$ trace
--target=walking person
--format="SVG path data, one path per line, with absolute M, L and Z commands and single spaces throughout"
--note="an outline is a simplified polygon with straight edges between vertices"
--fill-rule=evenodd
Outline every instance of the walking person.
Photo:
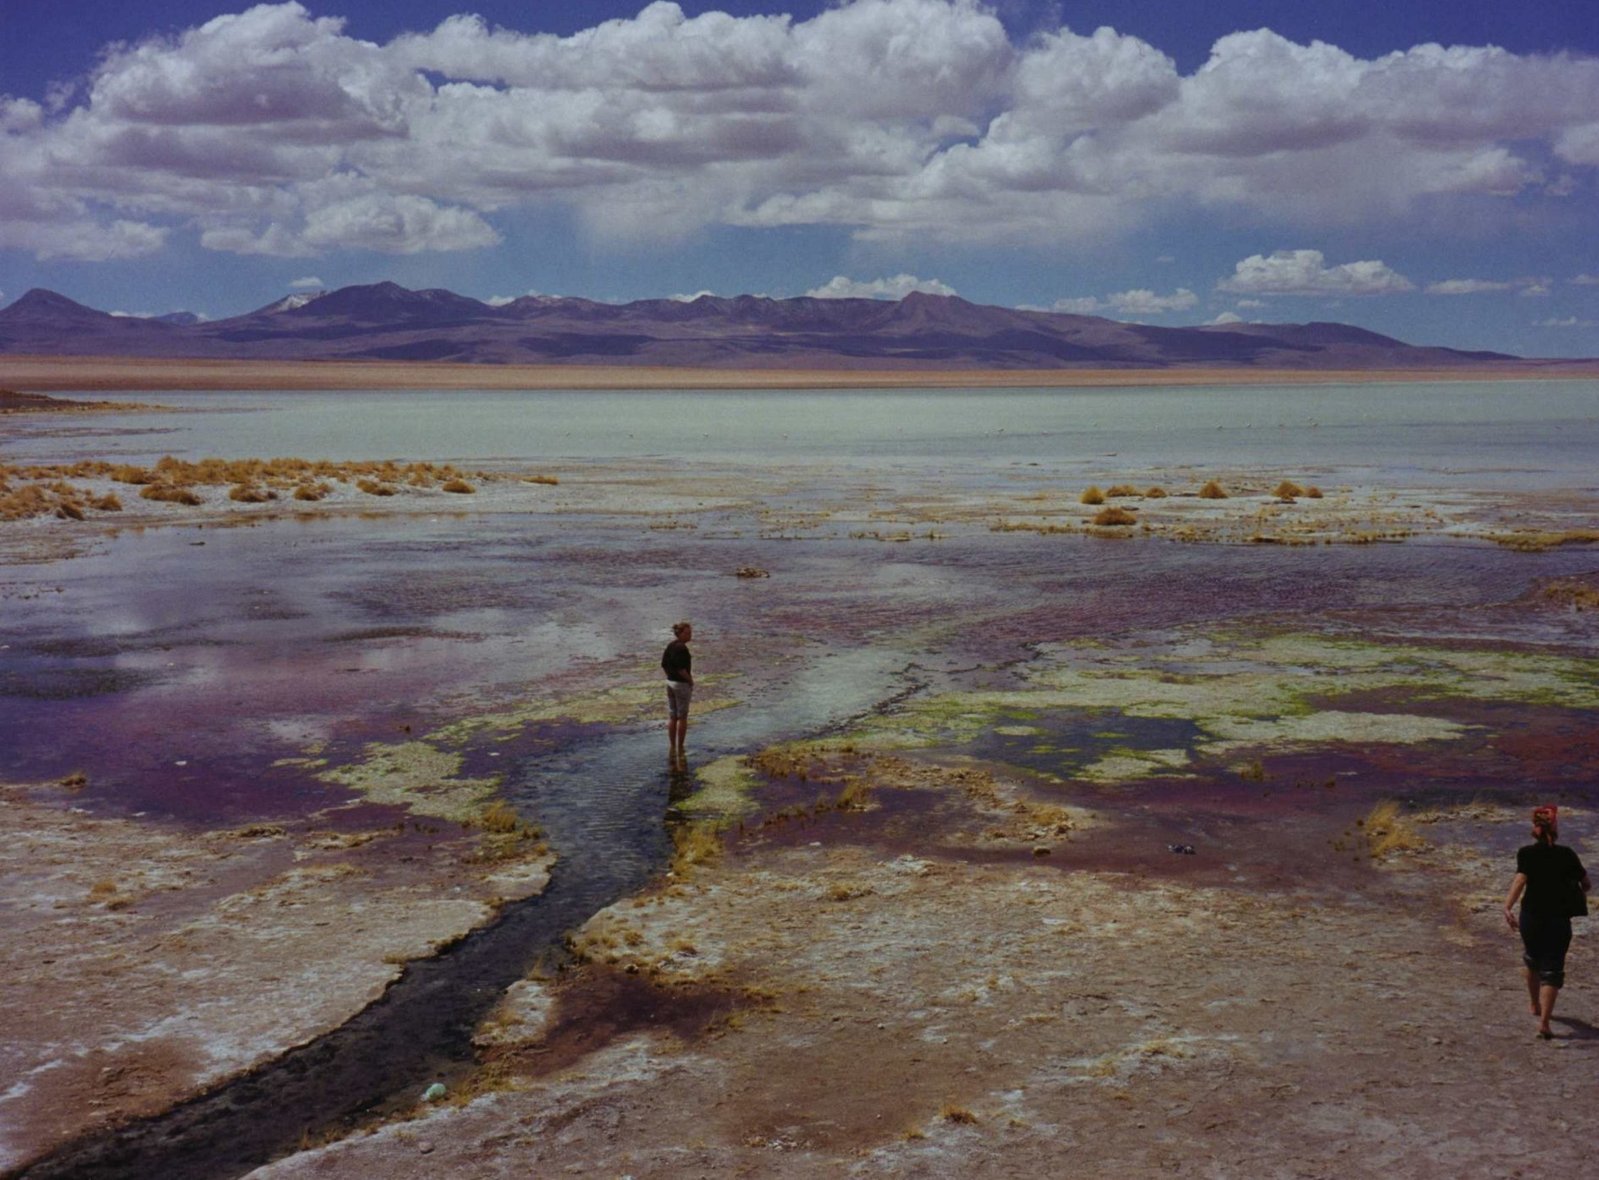
M 683 620 L 672 627 L 674 638 L 665 648 L 661 662 L 667 681 L 669 753 L 674 758 L 685 758 L 685 738 L 693 687 L 692 656 L 688 646 L 693 634 L 692 624 Z
M 1550 1021 L 1558 992 L 1563 985 L 1565 957 L 1572 937 L 1571 917 L 1587 914 L 1586 896 L 1592 884 L 1575 850 L 1558 844 L 1558 808 L 1552 805 L 1535 808 L 1532 819 L 1533 843 L 1518 849 L 1515 874 L 1504 904 L 1504 919 L 1511 929 L 1519 931 L 1524 947 L 1524 972 L 1531 1012 L 1540 1019 L 1536 1035 L 1543 1040 L 1553 1039 Z M 1513 908 L 1520 901 L 1519 917 Z

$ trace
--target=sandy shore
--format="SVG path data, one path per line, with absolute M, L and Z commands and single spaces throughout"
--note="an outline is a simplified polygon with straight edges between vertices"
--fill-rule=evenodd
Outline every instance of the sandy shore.
M 837 370 L 699 369 L 640 366 L 506 366 L 416 362 L 239 361 L 194 359 L 35 356 L 0 356 L 0 386 L 35 392 L 195 390 L 474 389 L 501 390 L 1031 388 L 1272 385 L 1532 379 L 1589 379 L 1599 376 L 1599 362 L 1535 361 L 1467 368 L 1345 371 L 1216 368 L 1003 370 L 955 369 Z

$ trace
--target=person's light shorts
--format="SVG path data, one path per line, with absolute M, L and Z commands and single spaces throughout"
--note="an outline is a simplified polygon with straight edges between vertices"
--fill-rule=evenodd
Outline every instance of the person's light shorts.
M 691 682 L 667 681 L 667 696 L 669 719 L 675 721 L 688 719 L 693 687 Z

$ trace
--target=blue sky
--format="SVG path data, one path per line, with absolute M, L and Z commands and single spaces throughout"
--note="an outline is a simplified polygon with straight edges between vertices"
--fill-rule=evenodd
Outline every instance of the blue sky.
M 979 302 L 1077 311 L 1160 324 L 1336 319 L 1422 342 L 1550 356 L 1599 355 L 1599 12 L 1590 0 L 1207 0 L 849 0 L 843 3 L 547 3 L 536 0 L 312 0 L 250 8 L 200 0 L 0 0 L 0 303 L 42 285 L 106 310 L 235 315 L 293 290 L 387 279 L 499 300 L 533 291 L 614 300 L 661 296 L 954 293 Z

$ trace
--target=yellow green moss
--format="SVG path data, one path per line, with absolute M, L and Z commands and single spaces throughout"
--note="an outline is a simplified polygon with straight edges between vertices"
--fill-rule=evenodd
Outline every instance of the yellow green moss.
M 457 778 L 462 764 L 462 755 L 439 749 L 421 740 L 394 744 L 370 743 L 362 761 L 322 772 L 319 776 L 323 781 L 350 788 L 371 802 L 402 806 L 417 814 L 463 822 L 475 818 L 499 786 L 498 778 Z

